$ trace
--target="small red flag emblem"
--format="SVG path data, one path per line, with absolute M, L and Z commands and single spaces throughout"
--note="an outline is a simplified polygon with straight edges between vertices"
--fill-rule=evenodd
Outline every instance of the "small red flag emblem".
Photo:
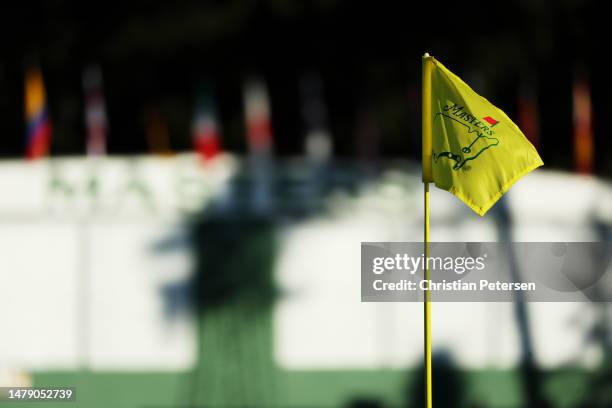
M 496 120 L 489 116 L 486 117 L 485 117 L 482 119 L 491 125 L 491 127 L 492 127 L 498 124 L 500 122 Z

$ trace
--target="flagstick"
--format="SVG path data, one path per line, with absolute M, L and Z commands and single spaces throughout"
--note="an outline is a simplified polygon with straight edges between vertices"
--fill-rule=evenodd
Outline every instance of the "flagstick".
M 431 335 L 431 314 L 430 291 L 425 289 L 424 296 L 424 336 L 425 380 L 426 408 L 432 408 L 432 358 Z M 429 183 L 425 181 L 424 186 L 424 254 L 425 258 L 424 269 L 424 280 L 430 281 L 430 271 L 427 266 L 427 260 L 429 256 L 430 225 L 429 218 Z
M 431 166 L 432 143 L 431 124 L 431 75 L 433 63 L 431 58 L 428 53 L 425 53 L 422 60 L 422 141 L 423 154 L 422 156 L 423 170 L 424 194 L 424 254 L 425 258 L 424 269 L 424 279 L 429 282 L 430 276 L 430 272 L 427 266 L 427 260 L 429 256 L 429 246 L 430 236 L 429 225 L 429 182 L 433 181 Z M 425 379 L 425 408 L 432 408 L 432 369 L 431 324 L 431 314 L 430 291 L 425 289 L 424 298 L 424 357 Z

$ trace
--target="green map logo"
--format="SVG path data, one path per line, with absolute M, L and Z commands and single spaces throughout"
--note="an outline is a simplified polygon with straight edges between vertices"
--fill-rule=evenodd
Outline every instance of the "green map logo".
M 461 170 L 470 161 L 477 159 L 483 152 L 499 144 L 499 139 L 492 137 L 496 134 L 492 129 L 500 122 L 490 116 L 486 116 L 480 120 L 474 115 L 469 112 L 463 107 L 453 102 L 453 105 L 445 105 L 441 112 L 436 113 L 434 120 L 439 117 L 440 120 L 449 119 L 465 127 L 468 143 L 460 148 L 460 152 L 443 151 L 438 153 L 433 152 L 433 159 L 436 164 L 440 158 L 445 158 L 454 162 L 452 170 Z

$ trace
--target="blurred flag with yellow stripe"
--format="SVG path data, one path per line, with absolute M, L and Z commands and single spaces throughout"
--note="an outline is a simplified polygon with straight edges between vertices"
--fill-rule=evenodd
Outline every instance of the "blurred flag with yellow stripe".
M 24 102 L 24 109 L 26 125 L 26 157 L 29 159 L 35 159 L 46 156 L 48 153 L 52 130 L 51 123 L 46 102 L 46 96 L 42 73 L 38 67 L 27 69 L 25 79 Z

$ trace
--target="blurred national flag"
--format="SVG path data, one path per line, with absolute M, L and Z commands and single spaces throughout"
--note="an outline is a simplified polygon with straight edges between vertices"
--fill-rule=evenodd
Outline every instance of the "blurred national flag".
M 25 95 L 24 93 L 25 107 L 26 137 L 26 157 L 29 159 L 34 159 L 42 157 L 48 154 L 52 131 L 52 127 L 46 102 L 46 96 L 42 73 L 39 67 L 27 69 L 25 79 Z
M 86 68 L 83 74 L 83 84 L 85 95 L 85 118 L 87 134 L 87 140 L 86 149 L 88 155 L 102 155 L 106 154 L 107 119 L 102 82 L 102 74 L 99 66 L 93 65 Z
M 203 160 L 208 160 L 214 158 L 220 153 L 220 129 L 211 84 L 207 82 L 203 82 L 200 86 L 197 92 L 194 116 L 192 129 L 194 148 Z
M 245 109 L 247 133 L 247 139 L 250 152 L 257 154 L 267 154 L 272 150 L 273 139 L 270 110 L 270 104 L 267 87 L 264 81 L 259 78 L 251 78 L 246 82 L 244 92 Z

